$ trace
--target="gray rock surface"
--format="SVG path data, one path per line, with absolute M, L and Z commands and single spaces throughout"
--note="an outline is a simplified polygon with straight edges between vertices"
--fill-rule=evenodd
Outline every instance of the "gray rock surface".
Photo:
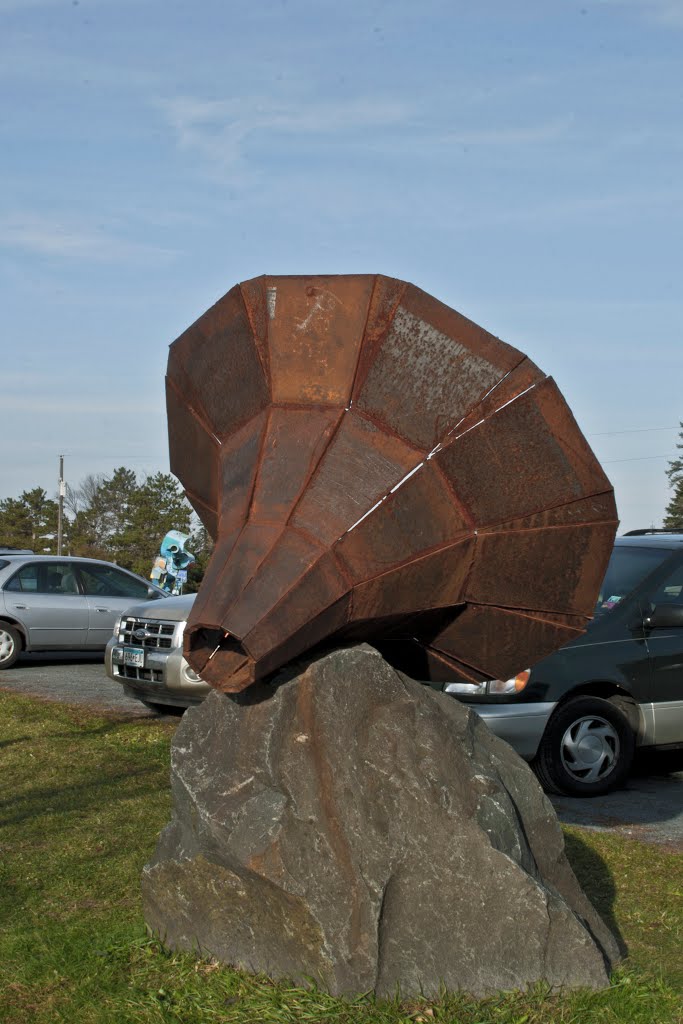
M 370 647 L 339 649 L 312 664 L 261 701 L 212 693 L 202 706 L 188 710 L 176 733 L 172 757 L 174 814 L 142 876 L 146 923 L 172 948 L 195 949 L 241 968 L 300 980 L 311 977 L 333 993 L 415 994 L 437 995 L 440 985 L 481 995 L 500 989 L 522 988 L 542 978 L 554 986 L 606 986 L 609 966 L 619 958 L 617 944 L 581 890 L 568 863 L 555 813 L 527 765 L 460 703 L 397 673 Z

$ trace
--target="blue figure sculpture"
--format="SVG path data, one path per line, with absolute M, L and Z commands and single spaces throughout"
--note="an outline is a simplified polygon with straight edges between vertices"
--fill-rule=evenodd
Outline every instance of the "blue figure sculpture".
M 182 584 L 187 579 L 187 568 L 195 562 L 195 557 L 193 553 L 185 549 L 185 545 L 191 536 L 172 529 L 164 537 L 160 547 L 160 555 L 156 557 L 150 576 L 151 580 L 158 586 L 172 595 L 178 595 L 182 593 Z

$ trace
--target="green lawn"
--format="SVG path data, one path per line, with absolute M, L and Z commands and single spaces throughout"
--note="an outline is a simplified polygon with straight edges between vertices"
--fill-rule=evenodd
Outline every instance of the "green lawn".
M 379 1003 L 365 996 L 351 1002 L 245 975 L 186 955 L 169 954 L 145 934 L 139 890 L 139 873 L 170 813 L 169 745 L 174 725 L 144 720 L 121 721 L 0 692 L 0 757 L 2 788 L 0 802 L 0 1021 L 15 1024 L 67 1021 L 71 1024 L 115 1022 L 254 1022 L 327 1021 L 371 1024 L 434 1020 L 456 1024 L 591 1024 L 595 1022 L 633 1022 L 671 1024 L 683 1022 L 683 856 L 631 840 L 573 830 L 567 832 L 568 855 L 588 893 L 629 947 L 629 958 L 615 974 L 611 989 L 600 993 L 549 994 L 541 989 L 523 994 L 509 994 L 479 1002 L 451 993 L 433 1004 L 393 1001 Z

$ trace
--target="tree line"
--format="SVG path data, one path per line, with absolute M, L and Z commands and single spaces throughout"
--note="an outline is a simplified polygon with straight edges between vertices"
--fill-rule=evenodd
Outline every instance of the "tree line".
M 67 486 L 64 501 L 62 553 L 110 560 L 147 578 L 164 535 L 172 528 L 191 535 L 187 546 L 197 557 L 197 563 L 190 571 L 187 589 L 195 590 L 200 582 L 211 551 L 211 540 L 187 501 L 177 480 L 170 474 L 158 472 L 138 480 L 135 471 L 120 466 L 109 477 L 103 474 L 89 475 L 75 488 Z M 38 553 L 57 553 L 58 502 L 38 486 L 13 498 L 0 499 L 0 545 L 30 549 Z
M 671 500 L 667 507 L 663 525 L 668 528 L 679 529 L 683 530 L 683 421 L 679 425 L 681 429 L 676 447 L 682 454 L 670 462 L 667 471 L 670 486 L 673 492 Z

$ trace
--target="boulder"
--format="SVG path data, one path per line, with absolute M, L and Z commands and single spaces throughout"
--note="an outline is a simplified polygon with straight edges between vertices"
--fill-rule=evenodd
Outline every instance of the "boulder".
M 236 698 L 217 692 L 186 713 L 176 733 L 172 754 L 173 816 L 142 876 L 146 923 L 170 948 L 198 951 L 235 967 L 301 982 L 310 978 L 334 994 L 374 993 L 435 996 L 442 986 L 479 996 L 544 981 L 555 987 L 606 987 L 609 968 L 619 957 L 617 943 L 581 890 L 565 856 L 563 838 L 553 809 L 527 765 L 462 704 L 397 672 L 373 648 L 362 646 L 335 650 L 273 688 L 255 688 Z

